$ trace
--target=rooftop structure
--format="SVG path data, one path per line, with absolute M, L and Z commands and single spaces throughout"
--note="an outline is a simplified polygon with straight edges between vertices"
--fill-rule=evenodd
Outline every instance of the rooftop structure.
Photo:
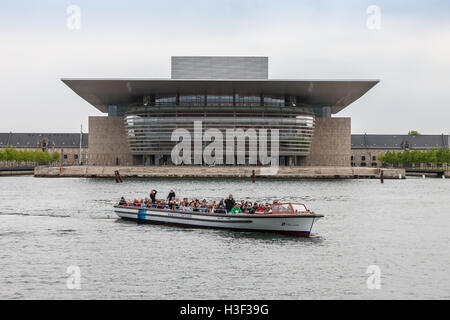
M 5 148 L 11 146 L 17 148 L 40 148 L 44 142 L 49 148 L 55 147 L 56 148 L 80 148 L 80 133 L 0 133 L 0 148 Z M 88 134 L 84 133 L 82 137 L 82 148 L 88 148 Z
M 351 139 L 352 149 L 409 149 L 413 150 L 416 149 L 421 150 L 432 149 L 449 148 L 449 135 L 440 134 L 442 135 L 373 135 L 362 134 L 358 135 L 352 135 Z

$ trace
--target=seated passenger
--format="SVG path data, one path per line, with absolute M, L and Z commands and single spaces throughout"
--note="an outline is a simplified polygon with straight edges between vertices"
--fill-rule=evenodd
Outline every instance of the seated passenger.
M 260 204 L 257 210 L 256 209 L 257 213 L 264 213 L 266 209 L 265 205 L 264 204 Z
M 259 207 L 257 203 L 256 202 L 253 204 L 254 205 L 250 207 L 249 212 L 251 214 L 255 214 L 257 211 Z
M 119 205 L 121 205 L 122 206 L 127 204 L 127 203 L 124 197 L 121 197 L 120 202 L 119 200 Z
M 195 205 L 194 203 L 193 210 L 195 212 L 199 212 L 200 210 L 200 203 L 196 203 Z
M 231 210 L 232 215 L 233 214 L 237 214 L 242 213 L 242 209 L 240 207 L 238 203 L 237 202 Z

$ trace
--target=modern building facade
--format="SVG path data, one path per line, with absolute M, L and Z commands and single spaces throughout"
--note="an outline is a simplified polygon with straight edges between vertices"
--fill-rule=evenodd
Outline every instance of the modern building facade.
M 171 151 L 178 142 L 172 141 L 172 133 L 177 129 L 184 129 L 193 134 L 192 144 L 200 143 L 204 148 L 208 143 L 203 136 L 194 135 L 194 124 L 201 122 L 203 132 L 209 129 L 217 129 L 221 131 L 241 129 L 246 132 L 250 129 L 258 130 L 265 129 L 270 134 L 267 138 L 271 141 L 270 133 L 275 129 L 279 129 L 279 165 L 340 166 L 349 166 L 351 154 L 351 118 L 337 118 L 333 116 L 361 97 L 376 84 L 378 80 L 342 81 L 314 80 L 273 80 L 268 78 L 268 57 L 172 57 L 172 79 L 61 79 L 72 90 L 107 116 L 89 118 L 89 165 L 171 165 Z M 250 164 L 250 157 L 245 157 L 245 163 L 236 164 L 258 165 L 259 161 Z M 224 159 L 216 164 L 229 163 Z M 246 151 L 251 149 L 248 142 Z
M 440 135 L 369 135 L 366 134 L 362 135 L 352 135 L 351 139 L 352 147 L 351 166 L 362 167 L 381 167 L 382 165 L 378 158 L 382 154 L 384 154 L 389 151 L 392 152 L 400 152 L 410 150 L 414 150 L 425 151 L 435 149 L 449 148 L 449 142 L 450 136 L 442 134 Z
M 88 134 L 72 133 L 0 133 L 0 149 L 4 149 L 12 146 L 18 150 L 35 151 L 47 151 L 51 153 L 58 152 L 61 157 L 60 161 L 62 165 L 73 165 L 86 164 L 88 159 Z

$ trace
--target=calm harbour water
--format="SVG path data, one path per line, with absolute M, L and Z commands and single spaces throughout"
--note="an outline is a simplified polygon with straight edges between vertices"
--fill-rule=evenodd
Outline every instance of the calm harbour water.
M 229 180 L 126 180 L 122 185 L 107 179 L 41 179 L 30 177 L 0 177 L 0 299 L 102 299 L 346 299 L 420 299 L 450 299 L 450 179 L 410 179 L 402 181 L 386 181 L 383 185 L 377 180 L 324 181 L 259 181 L 253 185 L 251 181 Z M 119 198 L 146 197 L 153 187 L 164 197 L 172 187 L 179 196 L 219 199 L 233 193 L 235 198 L 270 201 L 274 198 L 305 203 L 310 209 L 326 216 L 314 226 L 312 239 L 302 239 L 273 235 L 214 230 L 183 229 L 163 226 L 142 225 L 118 220 L 111 208 Z M 366 271 L 371 264 L 381 268 L 381 290 L 369 290 L 365 282 L 369 276 Z M 81 269 L 81 290 L 67 289 L 67 268 L 74 265 Z

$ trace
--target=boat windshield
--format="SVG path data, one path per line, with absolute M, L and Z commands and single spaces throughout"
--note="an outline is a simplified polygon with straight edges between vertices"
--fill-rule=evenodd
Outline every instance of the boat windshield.
M 280 212 L 287 213 L 292 213 L 293 211 L 293 210 L 290 204 L 275 204 L 273 205 L 272 206 L 272 212 L 275 213 L 282 213 Z
M 295 214 L 296 213 L 301 213 L 308 212 L 308 210 L 304 204 L 292 204 L 292 206 Z
M 285 203 L 287 204 L 276 204 L 272 205 L 272 212 L 275 213 L 306 213 L 309 211 L 308 210 L 304 204 Z

